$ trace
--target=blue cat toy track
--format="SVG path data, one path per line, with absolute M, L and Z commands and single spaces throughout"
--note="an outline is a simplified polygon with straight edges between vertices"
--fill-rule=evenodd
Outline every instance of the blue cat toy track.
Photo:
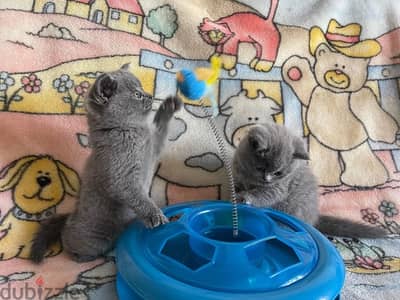
M 282 300 L 290 299 L 337 300 L 344 282 L 345 272 L 343 261 L 333 245 L 314 228 L 288 215 L 268 209 L 260 209 L 245 205 L 238 205 L 239 217 L 239 236 L 232 236 L 232 206 L 231 202 L 215 201 L 198 201 L 166 207 L 164 212 L 171 222 L 152 230 L 147 229 L 139 222 L 132 224 L 121 236 L 116 246 L 117 280 L 118 299 L 145 300 L 164 300 L 203 299 L 224 300 L 231 299 L 252 300 L 271 299 Z

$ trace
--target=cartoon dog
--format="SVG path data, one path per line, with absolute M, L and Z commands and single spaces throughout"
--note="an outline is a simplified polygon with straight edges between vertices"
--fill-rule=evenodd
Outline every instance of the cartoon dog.
M 49 156 L 41 156 L 31 155 L 15 160 L 3 169 L 0 173 L 0 191 L 12 190 L 12 199 L 15 205 L 5 216 L 0 223 L 0 260 L 8 260 L 16 257 L 23 258 L 29 258 L 32 237 L 37 231 L 41 221 L 51 217 L 55 212 L 55 208 L 64 198 L 66 194 L 77 197 L 80 186 L 80 182 L 78 174 L 72 169 L 61 162 Z M 51 256 L 56 255 L 62 251 L 61 244 L 58 242 L 49 249 L 47 256 Z

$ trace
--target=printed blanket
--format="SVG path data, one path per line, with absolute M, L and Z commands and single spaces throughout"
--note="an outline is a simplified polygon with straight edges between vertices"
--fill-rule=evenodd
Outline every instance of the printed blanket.
M 309 148 L 312 167 L 320 182 L 320 206 L 322 213 L 344 217 L 384 228 L 391 234 L 387 239 L 367 240 L 330 238 L 342 255 L 347 267 L 347 277 L 342 299 L 400 299 L 400 183 L 400 151 L 398 137 L 400 118 L 400 2 L 392 0 L 335 0 L 218 0 L 0 0 L 0 129 L 0 299 L 116 299 L 114 255 L 81 265 L 71 261 L 59 245 L 50 249 L 44 264 L 34 265 L 27 259 L 33 234 L 38 230 L 39 222 L 57 213 L 71 211 L 80 190 L 80 175 L 90 150 L 83 102 L 85 93 L 98 75 L 130 62 L 132 72 L 140 79 L 145 90 L 156 98 L 154 108 L 168 95 L 176 93 L 175 74 L 179 69 L 206 66 L 211 55 L 222 59 L 223 70 L 216 86 L 220 114 L 216 119 L 230 156 L 249 127 L 258 123 L 273 121 L 285 125 L 304 138 Z M 195 102 L 185 99 L 185 107 L 174 118 L 160 165 L 154 178 L 151 195 L 160 206 L 196 199 L 225 199 L 229 197 L 224 167 L 204 111 Z

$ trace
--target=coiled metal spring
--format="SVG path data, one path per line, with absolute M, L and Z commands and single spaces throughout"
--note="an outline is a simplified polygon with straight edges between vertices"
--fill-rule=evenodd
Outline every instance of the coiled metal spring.
M 220 154 L 226 170 L 231 197 L 232 205 L 232 219 L 233 237 L 237 237 L 239 233 L 238 225 L 238 205 L 235 188 L 235 184 L 233 176 L 232 165 L 230 161 L 225 148 L 224 141 L 219 131 L 212 115 L 208 115 L 207 121 L 213 133 L 217 143 L 218 151 Z M 209 112 L 203 104 L 203 99 L 200 104 L 205 115 L 209 114 Z

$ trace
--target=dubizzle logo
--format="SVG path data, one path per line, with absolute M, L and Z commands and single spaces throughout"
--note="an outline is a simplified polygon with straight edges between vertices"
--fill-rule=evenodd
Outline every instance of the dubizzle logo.
M 57 288 L 45 287 L 45 280 L 40 274 L 35 280 L 33 285 L 31 282 L 25 282 L 25 284 L 16 286 L 10 281 L 5 285 L 0 285 L 0 300 L 19 300 L 21 299 L 26 300 L 44 300 L 54 295 L 60 294 L 66 287 L 61 288 Z M 62 295 L 65 296 L 57 299 L 70 300 L 79 299 L 79 293 L 70 292 Z

